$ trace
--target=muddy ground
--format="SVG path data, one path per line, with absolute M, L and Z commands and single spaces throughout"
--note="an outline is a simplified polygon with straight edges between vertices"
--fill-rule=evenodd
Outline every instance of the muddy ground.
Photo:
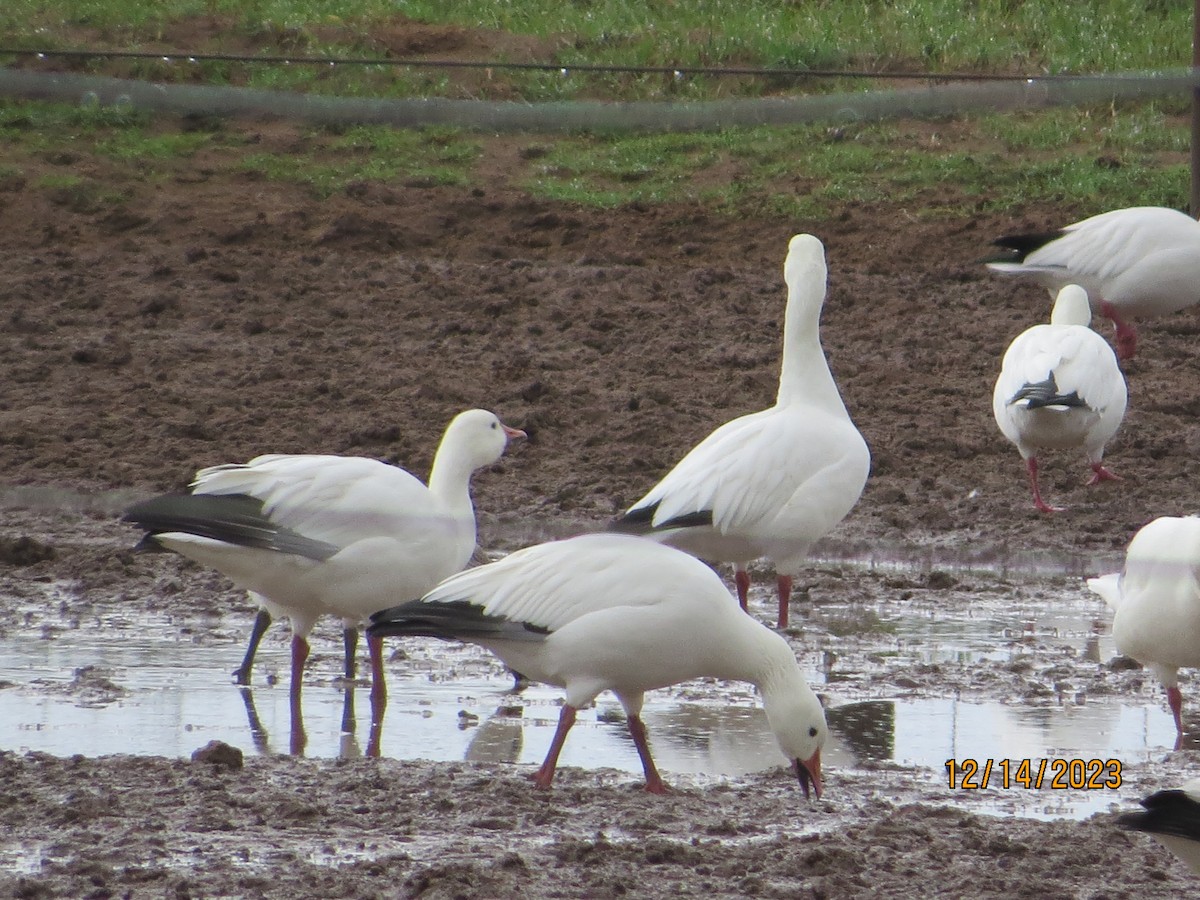
M 807 599 L 941 590 L 956 603 L 974 582 L 943 573 L 957 563 L 1005 563 L 1013 582 L 1108 571 L 1135 530 L 1156 515 L 1195 512 L 1200 454 L 1197 312 L 1145 323 L 1139 356 L 1127 367 L 1131 409 L 1106 461 L 1124 480 L 1087 489 L 1083 457 L 1060 453 L 1046 459 L 1044 492 L 1069 510 L 1051 517 L 1033 511 L 1019 457 L 990 418 L 990 388 L 1007 341 L 1050 312 L 1044 292 L 992 280 L 976 262 L 995 234 L 1068 222 L 1085 211 L 1048 207 L 970 216 L 879 206 L 846 208 L 828 221 L 727 218 L 685 206 L 594 211 L 537 201 L 503 184 L 471 191 L 415 184 L 361 185 L 323 200 L 200 157 L 160 182 L 89 160 L 88 177 L 112 182 L 119 206 L 38 187 L 36 171 L 0 184 L 0 483 L 0 646 L 90 625 L 108 608 L 179 610 L 200 642 L 213 637 L 218 611 L 249 624 L 251 607 L 219 577 L 171 558 L 131 555 L 136 536 L 115 520 L 130 499 L 183 486 L 196 468 L 268 452 L 356 453 L 397 462 L 424 476 L 443 425 L 463 407 L 488 406 L 531 437 L 475 482 L 483 548 L 499 551 L 597 526 L 635 499 L 717 423 L 770 404 L 778 374 L 784 249 L 791 234 L 809 230 L 826 241 L 831 279 L 822 335 L 834 374 L 873 454 L 872 476 L 860 503 L 824 548 L 830 556 L 918 562 L 910 576 L 816 565 Z M 479 764 L 251 757 L 240 770 L 178 759 L 0 754 L 0 823 L 10 871 L 0 872 L 0 894 L 21 897 L 325 897 L 874 896 L 1185 897 L 1200 883 L 1152 841 L 1115 830 L 1110 815 L 1049 823 L 980 814 L 970 794 L 948 801 L 939 776 L 884 766 L 851 774 L 829 770 L 826 797 L 807 803 L 781 769 L 725 785 L 674 779 L 675 793 L 651 798 L 623 773 L 565 769 L 551 794 L 532 792 L 519 769 Z M 969 670 L 916 673 L 926 690 L 999 692 L 1055 677 L 1056 660 L 1034 656 L 1029 669 L 980 685 Z M 1195 749 L 1127 769 L 1122 804 L 1197 773 Z M 280 124 L 241 124 L 272 149 L 307 141 L 306 132 Z M 499 173 L 527 139 L 497 137 L 486 155 Z M 822 639 L 800 600 L 792 640 L 803 646 Z M 336 665 L 337 632 L 328 624 L 319 634 L 326 665 Z M 48 581 L 64 588 L 62 601 L 45 600 Z M 877 684 L 882 696 L 896 689 L 895 672 Z

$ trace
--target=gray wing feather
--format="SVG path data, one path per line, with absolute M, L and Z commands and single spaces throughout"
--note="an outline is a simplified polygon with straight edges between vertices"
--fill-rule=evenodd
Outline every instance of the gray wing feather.
M 339 546 L 310 538 L 273 522 L 263 511 L 263 501 L 244 494 L 215 495 L 203 494 L 162 495 L 131 506 L 122 517 L 122 521 L 133 523 L 146 530 L 150 538 L 157 534 L 180 532 L 236 545 L 291 554 L 322 562 L 340 551 Z

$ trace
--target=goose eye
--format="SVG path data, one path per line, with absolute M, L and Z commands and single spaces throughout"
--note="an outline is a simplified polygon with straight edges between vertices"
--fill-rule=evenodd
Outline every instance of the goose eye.
M 818 733 L 818 729 L 814 726 L 815 727 L 810 727 L 809 732 L 810 737 L 816 737 Z

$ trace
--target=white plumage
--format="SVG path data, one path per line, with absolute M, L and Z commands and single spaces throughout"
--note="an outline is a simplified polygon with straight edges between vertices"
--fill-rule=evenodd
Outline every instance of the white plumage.
M 819 338 L 819 319 L 826 292 L 826 266 L 823 244 L 813 235 L 801 234 L 791 239 L 784 269 L 788 291 L 780 382 L 774 407 L 726 422 L 685 455 L 669 473 L 611 526 L 615 530 L 639 533 L 711 561 L 733 563 L 740 604 L 746 607 L 749 578 L 745 568 L 750 561 L 765 557 L 773 561 L 778 577 L 779 627 L 786 627 L 792 577 L 798 574 L 812 546 L 839 523 L 857 503 L 870 472 L 869 448 L 850 418 L 828 366 Z
M 1017 448 L 1026 464 L 1036 508 L 1046 513 L 1055 510 L 1042 499 L 1038 483 L 1038 451 L 1082 448 L 1093 473 L 1089 485 L 1116 478 L 1101 464 L 1105 448 L 1122 423 L 1127 401 L 1127 385 L 1111 347 L 1088 326 L 1091 316 L 1086 292 L 1077 285 L 1066 285 L 1058 294 L 1049 324 L 1036 325 L 1015 338 L 1006 351 L 993 393 L 993 413 L 1000 430 Z
M 298 694 L 308 649 L 307 636 L 320 615 L 339 616 L 351 630 L 372 613 L 399 600 L 417 598 L 440 580 L 466 566 L 476 546 L 476 525 L 469 487 L 473 471 L 498 461 L 512 436 L 525 436 L 482 409 L 460 413 L 448 426 L 435 456 L 428 487 L 405 470 L 368 458 L 321 455 L 263 455 L 246 463 L 210 467 L 197 472 L 190 494 L 154 498 L 129 508 L 124 518 L 148 530 L 147 540 L 223 572 L 273 613 L 289 617 L 293 633 L 292 691 Z M 385 698 L 381 656 L 377 641 L 371 648 L 373 676 L 372 697 L 378 702 Z
M 1200 517 L 1158 517 L 1140 529 L 1128 545 L 1123 573 L 1088 579 L 1087 586 L 1103 598 L 1114 612 L 1113 637 L 1118 650 L 1148 667 L 1165 687 L 1180 738 L 1183 732 L 1182 698 L 1178 683 L 1178 668 L 1200 666 Z
M 994 242 L 1010 251 L 1004 259 L 988 261 L 988 268 L 998 274 L 1026 278 L 1045 286 L 1053 295 L 1069 282 L 1081 285 L 1088 293 L 1094 308 L 1115 323 L 1118 352 L 1123 360 L 1135 355 L 1137 334 L 1131 318 L 1161 316 L 1200 302 L 1200 223 L 1184 213 L 1161 207 L 1134 207 L 1110 211 L 1047 233 L 1009 235 Z
M 810 783 L 820 793 L 820 752 L 828 733 L 823 711 L 785 640 L 742 612 L 720 579 L 707 565 L 684 553 L 631 535 L 593 534 L 522 549 L 494 563 L 466 570 L 444 581 L 423 598 L 373 615 L 370 635 L 420 635 L 473 642 L 488 648 L 509 666 L 529 678 L 565 688 L 566 695 L 555 740 L 535 780 L 540 787 L 550 787 L 560 750 L 578 709 L 592 702 L 601 691 L 613 690 L 626 710 L 630 731 L 644 766 L 648 790 L 660 792 L 665 788 L 653 764 L 640 715 L 645 692 L 703 676 L 751 682 L 759 686 L 770 725 L 807 795 Z

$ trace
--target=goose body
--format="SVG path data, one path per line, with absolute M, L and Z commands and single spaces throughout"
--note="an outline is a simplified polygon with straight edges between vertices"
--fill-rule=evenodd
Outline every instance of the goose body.
M 708 566 L 686 553 L 633 536 L 601 533 L 532 546 L 487 565 L 471 568 L 445 580 L 423 598 L 373 615 L 370 635 L 423 635 L 480 644 L 527 678 L 564 688 L 565 702 L 552 748 L 534 779 L 540 787 L 550 787 L 560 750 L 577 712 L 604 690 L 614 691 L 626 711 L 630 731 L 645 769 L 647 789 L 658 793 L 665 789 L 652 761 L 640 715 L 645 692 L 703 676 L 754 682 L 760 688 L 770 725 L 807 794 L 810 784 L 820 794 L 820 751 L 828 732 L 820 702 L 807 684 L 787 641 L 742 612 L 718 576 Z
M 188 494 L 161 496 L 132 506 L 123 518 L 147 530 L 146 540 L 222 572 L 253 595 L 271 613 L 288 617 L 293 630 L 292 691 L 298 692 L 311 629 L 321 615 L 339 616 L 349 631 L 397 597 L 415 598 L 468 563 L 476 544 L 475 516 L 468 485 L 474 470 L 498 461 L 511 437 L 523 435 L 483 409 L 460 413 L 448 426 L 438 449 L 428 486 L 403 469 L 368 458 L 325 455 L 263 455 L 246 463 L 209 467 L 198 472 Z M 377 644 L 372 647 L 373 697 L 383 698 L 382 663 Z
M 1078 285 L 1068 285 L 1059 292 L 1049 324 L 1036 325 L 1019 335 L 1007 348 L 993 392 L 993 415 L 1003 435 L 1016 446 L 1026 465 L 1036 508 L 1046 513 L 1055 510 L 1042 499 L 1038 482 L 1038 452 L 1045 450 L 1082 449 L 1093 474 L 1090 484 L 1116 478 L 1101 464 L 1105 448 L 1122 423 L 1127 401 L 1126 382 L 1111 347 L 1089 327 L 1090 311 L 1086 292 Z
M 868 447 L 847 412 L 820 343 L 819 322 L 827 280 L 824 247 L 815 236 L 801 234 L 791 239 L 784 269 L 788 289 L 781 375 L 775 406 L 724 423 L 690 451 L 658 483 L 610 526 L 614 530 L 643 535 L 714 562 L 733 562 L 740 604 L 746 608 L 749 582 L 747 563 L 764 556 L 773 562 L 778 576 L 779 625 L 786 627 L 792 579 L 799 572 L 813 545 L 848 514 L 860 497 L 871 467 Z
M 1190 780 L 1179 788 L 1157 791 L 1140 801 L 1144 809 L 1138 812 L 1124 814 L 1117 819 L 1117 823 L 1121 828 L 1148 833 L 1181 859 L 1193 873 L 1200 875 L 1200 778 Z
M 1114 322 L 1119 356 L 1125 360 L 1135 355 L 1137 334 L 1131 319 L 1155 317 L 1181 310 L 1200 301 L 1200 222 L 1176 210 L 1160 207 L 1133 207 L 1109 211 L 1047 233 L 1004 235 L 993 243 L 1005 249 L 1004 257 L 988 261 L 986 266 L 996 274 L 1023 278 L 1044 285 L 1053 295 L 1067 284 L 1079 284 L 1086 290 L 1095 309 Z
M 1165 688 L 1179 735 L 1183 733 L 1182 698 L 1178 683 L 1178 669 L 1186 667 L 1200 667 L 1200 517 L 1158 517 L 1138 531 L 1128 546 L 1123 572 L 1087 580 L 1088 587 L 1103 598 L 1114 612 L 1112 630 L 1116 649 L 1148 667 Z

